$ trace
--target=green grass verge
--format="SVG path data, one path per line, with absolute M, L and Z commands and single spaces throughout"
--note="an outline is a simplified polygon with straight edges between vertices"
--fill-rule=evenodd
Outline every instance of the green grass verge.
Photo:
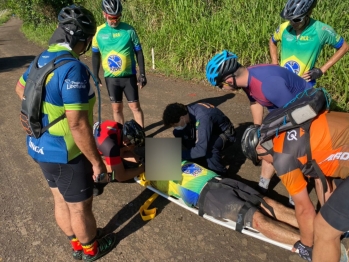
M 229 0 L 130 0 L 123 2 L 123 21 L 134 26 L 140 38 L 144 52 L 147 66 L 147 71 L 151 71 L 151 49 L 154 48 L 156 72 L 199 81 L 205 80 L 205 67 L 208 60 L 216 53 L 224 49 L 235 52 L 239 57 L 239 61 L 246 66 L 261 63 L 270 63 L 268 44 L 270 36 L 282 21 L 279 14 L 286 0 L 276 0 L 268 1 L 252 0 L 248 1 L 242 0 L 233 1 Z M 348 95 L 349 73 L 349 54 L 347 54 L 318 81 L 318 85 L 327 88 L 332 95 L 337 110 L 349 111 Z M 347 21 L 349 21 L 349 13 L 346 1 L 334 0 L 332 1 L 320 1 L 313 13 L 313 17 L 330 25 L 349 42 L 349 30 L 347 30 Z M 28 38 L 42 45 L 46 45 L 56 25 L 41 26 L 33 27 L 27 25 L 22 28 Z M 104 22 L 100 5 L 101 1 L 85 0 L 82 4 L 94 13 L 99 25 Z M 320 67 L 334 54 L 335 50 L 327 46 L 320 55 L 316 66 Z
M 7 22 L 10 18 L 11 16 L 11 11 L 9 10 L 1 10 L 0 13 L 0 25 Z

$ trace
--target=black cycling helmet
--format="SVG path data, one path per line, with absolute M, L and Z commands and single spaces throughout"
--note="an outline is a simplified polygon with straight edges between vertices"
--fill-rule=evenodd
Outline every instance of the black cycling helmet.
M 143 146 L 145 141 L 145 134 L 142 127 L 134 120 L 132 118 L 132 120 L 125 122 L 123 128 L 123 135 L 129 139 L 131 143 L 137 146 Z
M 260 162 L 256 149 L 257 146 L 259 142 L 258 135 L 258 127 L 254 125 L 250 125 L 245 131 L 242 138 L 241 143 L 242 150 L 245 156 L 252 161 L 254 165 L 258 165 Z
M 115 16 L 121 14 L 123 9 L 122 5 L 120 0 L 102 0 L 102 9 L 106 14 Z
M 79 41 L 83 41 L 92 36 L 96 33 L 97 26 L 96 21 L 92 13 L 88 10 L 81 6 L 74 5 L 70 5 L 70 6 L 62 8 L 58 16 L 59 24 L 63 25 L 64 30 L 70 35 L 78 37 Z M 75 25 L 75 27 L 69 26 L 70 25 Z
M 210 84 L 214 86 L 216 86 L 220 84 L 224 79 L 226 77 L 229 75 L 233 75 L 236 71 L 241 65 L 237 62 L 238 58 L 235 54 L 226 50 L 224 50 L 220 53 L 215 55 L 208 63 L 206 67 L 206 77 Z
M 316 6 L 317 2 L 317 0 L 288 0 L 285 6 L 280 14 L 281 17 L 287 20 L 290 20 L 303 17 L 309 13 Z

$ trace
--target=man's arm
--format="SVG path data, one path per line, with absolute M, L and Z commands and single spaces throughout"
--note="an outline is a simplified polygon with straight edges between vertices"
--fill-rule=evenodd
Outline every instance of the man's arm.
M 93 166 L 94 178 L 102 173 L 106 173 L 106 168 L 97 149 L 94 137 L 93 136 L 91 127 L 88 120 L 88 110 L 69 110 L 65 112 L 67 119 L 74 141 L 78 147 L 81 151 L 91 163 Z
M 308 71 L 302 75 L 302 79 L 303 78 L 308 81 L 319 78 L 331 67 L 336 63 L 347 53 L 349 49 L 349 45 L 344 41 L 343 44 L 327 62 L 320 68 L 321 72 L 317 73 L 316 75 L 312 77 L 312 71 L 317 68 L 315 68 Z
M 145 66 L 144 57 L 142 49 L 141 49 L 137 51 L 136 52 L 136 57 L 139 68 L 140 74 L 138 80 L 140 87 L 141 88 L 142 88 L 147 84 L 147 80 L 145 74 Z
M 114 171 L 114 180 L 115 178 L 118 182 L 122 182 L 130 180 L 139 175 L 145 171 L 144 165 L 141 165 L 140 167 L 125 169 L 123 164 L 122 162 L 119 164 L 110 166 L 111 171 Z
M 300 239 L 303 244 L 307 246 L 311 247 L 313 246 L 313 242 L 314 234 L 313 225 L 314 219 L 316 215 L 314 207 L 312 203 L 309 198 L 309 197 L 306 186 L 302 191 L 296 194 L 292 195 L 292 198 L 295 204 L 295 210 L 296 216 L 300 231 Z
M 271 59 L 271 64 L 279 65 L 278 60 L 278 50 L 277 43 L 274 42 L 272 38 L 270 38 L 269 43 L 269 48 Z
M 198 120 L 199 124 L 196 128 L 196 139 L 195 146 L 188 150 L 183 150 L 182 153 L 182 158 L 185 160 L 199 158 L 205 156 L 207 152 L 208 143 L 211 137 L 212 131 L 212 121 L 208 118 L 204 119 L 200 119 Z
M 99 75 L 100 66 L 101 62 L 101 56 L 100 52 L 92 52 L 92 68 L 94 76 L 98 79 L 100 86 L 102 86 L 101 81 Z
M 263 124 L 262 123 L 263 117 L 263 106 L 256 102 L 251 102 L 250 106 L 253 119 L 254 124 L 259 125 Z
M 24 87 L 20 82 L 19 80 L 16 85 L 15 90 L 21 101 L 23 99 L 24 91 Z
M 349 47 L 348 43 L 344 41 L 342 46 L 338 49 L 332 57 L 320 68 L 323 73 L 324 73 L 331 67 L 336 63 L 348 52 L 349 48 Z

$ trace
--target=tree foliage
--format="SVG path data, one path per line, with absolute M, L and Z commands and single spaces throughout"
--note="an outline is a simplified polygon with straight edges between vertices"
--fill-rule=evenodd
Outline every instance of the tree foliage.
M 57 21 L 57 16 L 62 7 L 72 4 L 71 0 L 5 0 L 6 4 L 6 7 L 11 9 L 13 13 L 14 13 L 22 19 L 24 23 L 28 23 L 36 26 L 40 24 L 51 23 Z M 75 1 L 75 3 L 79 4 L 83 1 Z

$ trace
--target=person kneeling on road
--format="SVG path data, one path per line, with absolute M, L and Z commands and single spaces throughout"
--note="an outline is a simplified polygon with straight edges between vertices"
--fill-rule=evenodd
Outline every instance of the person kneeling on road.
M 271 199 L 260 195 L 257 191 L 245 184 L 236 180 L 226 178 L 222 178 L 215 173 L 194 163 L 186 161 L 182 163 L 182 180 L 178 181 L 150 181 L 151 185 L 165 194 L 182 199 L 187 206 L 198 208 L 201 216 L 205 214 L 218 219 L 227 219 L 237 222 L 236 230 L 241 231 L 245 227 L 252 227 L 267 237 L 279 242 L 292 245 L 300 238 L 297 228 L 298 228 L 294 210 L 290 209 Z M 274 216 L 275 220 L 270 216 Z
M 241 145 L 245 156 L 256 164 L 263 159 L 274 166 L 277 174 L 293 199 L 295 204 L 295 211 L 301 234 L 300 244 L 313 251 L 313 255 L 304 256 L 308 261 L 311 257 L 313 261 L 339 261 L 341 255 L 340 240 L 343 234 L 349 230 L 349 210 L 348 205 L 349 189 L 349 113 L 331 112 L 326 111 L 315 118 L 311 123 L 309 131 L 306 131 L 304 127 L 299 127 L 282 132 L 270 140 L 261 144 L 258 136 L 259 130 L 254 126 L 247 128 L 243 136 Z M 314 206 L 309 197 L 307 189 L 307 178 L 315 178 L 316 193 L 321 204 L 321 210 L 316 214 Z M 313 157 L 308 160 L 309 155 Z
M 104 186 L 109 182 L 114 181 L 123 182 L 131 179 L 139 175 L 145 171 L 144 166 L 144 159 L 135 154 L 134 151 L 135 146 L 144 146 L 145 135 L 143 129 L 136 121 L 132 120 L 128 121 L 123 125 L 114 121 L 108 120 L 99 124 L 98 122 L 94 124 L 94 135 L 98 150 L 103 155 L 109 176 L 103 175 L 96 180 L 95 186 L 94 195 L 100 195 L 103 191 Z
M 163 121 L 165 126 L 174 127 L 173 136 L 182 138 L 182 144 L 185 148 L 182 152 L 182 159 L 197 162 L 221 175 L 225 175 L 227 171 L 225 167 L 223 166 L 220 152 L 231 144 L 235 142 L 235 133 L 234 126 L 226 115 L 222 111 L 210 104 L 206 103 L 199 103 L 188 105 L 187 106 L 179 103 L 174 103 L 167 106 L 163 113 Z

